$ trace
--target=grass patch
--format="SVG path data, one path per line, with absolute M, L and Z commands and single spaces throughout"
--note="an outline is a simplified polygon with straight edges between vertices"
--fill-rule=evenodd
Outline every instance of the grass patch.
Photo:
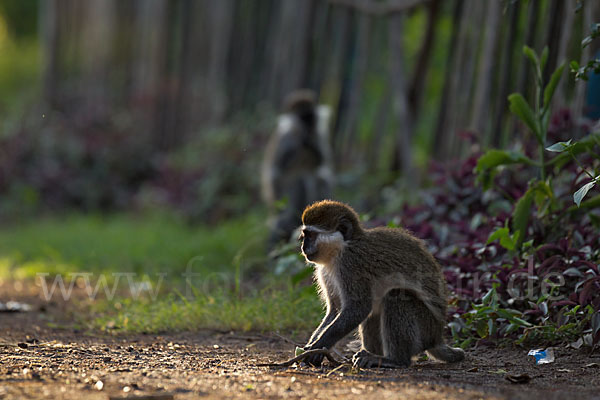
M 167 273 L 169 278 L 177 280 L 190 264 L 196 272 L 218 272 L 233 273 L 241 262 L 256 260 L 263 256 L 263 242 L 266 232 L 261 215 L 250 215 L 246 218 L 227 221 L 215 227 L 196 227 L 185 224 L 177 217 L 165 214 L 147 215 L 124 215 L 105 216 L 75 215 L 58 218 L 33 219 L 14 226 L 8 226 L 0 228 L 0 276 L 12 275 L 20 278 L 35 277 L 38 272 L 47 272 L 51 274 L 75 272 L 109 273 L 118 272 L 132 272 L 140 274 Z
M 164 297 L 153 301 L 149 299 L 134 301 L 128 297 L 116 301 L 96 303 L 92 308 L 96 317 L 87 325 L 95 329 L 151 333 L 205 329 L 251 331 L 306 331 L 315 327 L 323 310 L 313 287 L 297 288 L 287 288 L 255 290 L 251 293 L 239 297 L 232 292 L 195 295 L 190 300 L 177 293 L 170 293 Z
M 166 214 L 144 215 L 117 215 L 103 216 L 78 214 L 60 218 L 56 217 L 33 219 L 17 225 L 0 227 L 0 278 L 33 280 L 40 273 L 47 273 L 46 288 L 59 296 L 70 288 L 81 286 L 81 273 L 88 273 L 89 289 L 99 295 L 88 297 L 85 291 L 79 291 L 76 309 L 85 311 L 76 313 L 77 325 L 93 329 L 138 332 L 160 332 L 204 329 L 237 330 L 306 330 L 315 326 L 322 311 L 318 298 L 312 286 L 293 284 L 288 276 L 275 276 L 266 265 L 264 250 L 266 232 L 263 215 L 255 214 L 222 223 L 214 227 L 188 225 L 176 217 Z M 195 275 L 188 281 L 182 276 L 189 266 Z M 63 288 L 57 283 L 57 278 L 64 281 Z M 119 273 L 134 273 L 130 277 Z

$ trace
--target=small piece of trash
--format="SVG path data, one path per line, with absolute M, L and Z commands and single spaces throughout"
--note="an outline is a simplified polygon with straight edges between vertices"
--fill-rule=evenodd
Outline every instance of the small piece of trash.
M 103 382 L 99 380 L 99 381 L 96 382 L 94 386 L 96 390 L 100 391 L 102 390 L 104 386 Z
M 582 338 L 579 338 L 578 340 L 569 344 L 569 346 L 575 349 L 580 349 L 584 342 Z
M 32 307 L 28 304 L 15 301 L 9 301 L 5 303 L 1 302 L 0 303 L 0 312 L 26 312 L 31 311 Z
M 528 374 L 522 374 L 520 375 L 507 375 L 506 374 L 505 379 L 512 383 L 517 384 L 524 384 L 530 382 L 531 378 Z
M 532 356 L 535 358 L 536 364 L 545 364 L 554 362 L 555 360 L 554 352 L 552 348 L 549 348 L 545 350 L 540 349 L 536 350 L 530 350 L 528 354 L 528 356 Z
M 467 372 L 478 372 L 478 367 L 474 367 L 472 369 L 471 367 L 468 371 L 467 369 Z
M 600 365 L 597 363 L 591 363 L 586 365 L 586 368 L 600 368 Z

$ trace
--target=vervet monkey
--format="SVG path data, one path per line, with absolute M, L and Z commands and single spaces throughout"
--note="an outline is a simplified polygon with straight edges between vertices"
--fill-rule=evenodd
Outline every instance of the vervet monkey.
M 309 204 L 315 201 L 330 197 L 333 183 L 333 176 L 331 162 L 332 158 L 329 140 L 329 125 L 330 107 L 323 105 L 316 105 L 316 95 L 311 90 L 299 90 L 290 94 L 285 101 L 284 111 L 279 117 L 277 127 L 267 146 L 262 167 L 262 192 L 271 214 L 269 248 L 281 241 L 289 241 L 291 235 L 300 224 L 302 211 Z
M 354 365 L 360 367 L 405 367 L 411 365 L 411 357 L 425 351 L 435 358 L 449 362 L 456 362 L 465 359 L 463 349 L 449 347 L 443 340 L 447 304 L 446 295 L 446 284 L 439 265 L 421 241 L 402 229 L 381 227 L 372 229 L 365 229 L 360 225 L 358 216 L 352 208 L 340 202 L 326 200 L 312 204 L 305 209 L 302 216 L 302 253 L 308 262 L 315 264 L 315 274 L 326 309 L 326 315 L 303 349 L 329 349 L 357 327 L 361 342 L 361 349 L 353 357 Z M 311 355 L 304 361 L 315 366 L 321 365 L 324 355 Z

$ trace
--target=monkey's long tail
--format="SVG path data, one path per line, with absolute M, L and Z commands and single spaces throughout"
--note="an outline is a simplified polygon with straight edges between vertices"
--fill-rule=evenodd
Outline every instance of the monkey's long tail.
M 442 344 L 435 347 L 427 350 L 427 352 L 436 359 L 451 363 L 462 361 L 465 357 L 465 354 L 463 350 L 459 348 L 454 348 L 449 346 L 445 344 Z

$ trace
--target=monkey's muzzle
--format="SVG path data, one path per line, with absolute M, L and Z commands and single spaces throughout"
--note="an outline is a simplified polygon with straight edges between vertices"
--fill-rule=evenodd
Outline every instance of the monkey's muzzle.
M 302 248 L 302 252 L 307 260 L 310 261 L 316 261 L 316 256 L 318 252 L 318 250 L 314 247 L 316 246 L 307 246 L 303 245 Z

